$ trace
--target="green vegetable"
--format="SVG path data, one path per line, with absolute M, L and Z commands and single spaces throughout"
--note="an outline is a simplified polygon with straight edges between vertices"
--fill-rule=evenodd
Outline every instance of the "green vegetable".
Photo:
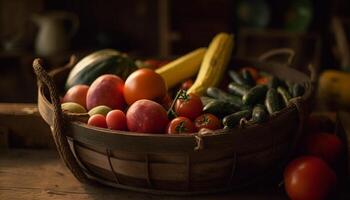
M 303 86 L 297 83 L 296 82 L 293 86 L 293 92 L 292 90 L 293 97 L 303 96 L 302 95 L 304 94 L 305 90 Z
M 204 106 L 211 102 L 211 101 L 215 101 L 216 99 L 209 97 L 205 96 L 201 96 L 200 98 Z
M 253 86 L 255 85 L 255 81 L 252 76 L 249 70 L 245 69 L 243 69 L 241 73 L 242 73 L 242 77 L 244 81 L 247 85 Z
M 268 114 L 264 105 L 260 104 L 257 104 L 254 108 L 252 114 L 252 121 L 257 123 L 261 123 L 266 121 L 267 120 L 269 115 Z
M 285 81 L 286 87 L 288 90 L 289 94 L 291 94 L 292 96 L 293 92 L 293 86 L 294 84 L 293 83 L 289 81 Z
M 219 117 L 221 117 L 235 112 L 238 111 L 237 107 L 234 105 L 228 102 L 223 101 L 219 100 L 214 100 L 208 103 L 208 104 L 204 106 L 203 111 L 205 113 L 210 113 L 215 115 Z
M 286 85 L 285 84 L 284 82 L 275 76 L 272 76 L 269 81 L 268 84 L 268 86 L 269 88 L 273 88 L 277 89 L 277 87 L 282 86 Z
M 266 94 L 265 105 L 270 115 L 273 114 L 274 114 L 282 109 L 283 109 L 283 104 L 282 100 L 280 96 L 276 90 L 277 89 L 271 88 L 270 88 Z
M 242 111 L 236 112 L 232 114 L 228 115 L 227 116 L 223 118 L 223 125 L 228 127 L 231 128 L 235 127 L 240 121 L 243 118 L 249 119 L 251 116 L 251 110 L 244 110 Z
M 282 87 L 278 87 L 277 90 L 277 91 L 281 96 L 284 102 L 285 106 L 288 106 L 289 100 L 292 98 L 290 94 L 286 89 Z
M 126 55 L 110 49 L 105 50 L 97 51 L 85 57 L 74 66 L 69 75 L 64 88 L 68 89 L 73 86 L 79 84 L 83 84 L 90 85 L 95 79 L 101 75 L 106 74 L 114 74 L 125 80 L 127 76 L 137 69 L 137 68 L 133 60 Z
M 268 89 L 266 85 L 257 85 L 249 90 L 242 98 L 242 100 L 243 104 L 248 105 L 253 105 L 264 99 L 267 89 Z
M 242 76 L 235 71 L 233 70 L 229 70 L 228 72 L 229 76 L 235 83 L 240 84 L 244 84 L 242 85 L 246 84 L 246 83 Z
M 242 96 L 249 92 L 250 87 L 247 85 L 238 84 L 234 82 L 231 82 L 228 86 L 228 91 L 233 94 L 236 95 Z
M 237 109 L 240 109 L 243 105 L 241 98 L 237 96 L 231 95 L 218 88 L 214 87 L 210 87 L 208 88 L 207 88 L 206 92 L 208 96 L 222 101 L 228 102 L 236 106 Z

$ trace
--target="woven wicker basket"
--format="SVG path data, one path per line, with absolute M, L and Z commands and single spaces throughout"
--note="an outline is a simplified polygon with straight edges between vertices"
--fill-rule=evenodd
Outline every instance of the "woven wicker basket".
M 251 65 L 266 71 L 281 78 L 300 83 L 305 86 L 306 92 L 302 97 L 293 99 L 292 103 L 265 123 L 244 128 L 237 128 L 230 130 L 220 130 L 207 134 L 174 135 L 146 134 L 116 131 L 88 126 L 83 122 L 86 115 L 71 116 L 62 112 L 60 108 L 59 96 L 60 92 L 56 86 L 63 86 L 68 74 L 74 63 L 73 62 L 62 68 L 46 73 L 43 69 L 40 59 L 35 59 L 33 67 L 38 79 L 38 107 L 43 118 L 51 127 L 53 137 L 59 153 L 64 162 L 78 180 L 85 183 L 96 181 L 106 185 L 133 190 L 162 194 L 175 194 L 179 195 L 217 192 L 246 186 L 257 181 L 284 164 L 293 151 L 295 145 L 300 137 L 304 118 L 308 113 L 310 103 L 312 99 L 314 75 L 311 78 L 304 74 L 286 66 L 263 62 L 234 59 L 234 63 L 238 65 Z

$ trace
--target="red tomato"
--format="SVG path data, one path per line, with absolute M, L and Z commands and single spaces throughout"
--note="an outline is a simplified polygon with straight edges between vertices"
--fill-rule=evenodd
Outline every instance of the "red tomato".
M 330 164 L 335 164 L 340 158 L 342 154 L 344 148 L 342 142 L 339 138 L 339 137 L 333 134 L 325 133 L 314 133 L 316 134 L 311 134 L 307 136 L 306 140 L 306 144 L 305 151 L 306 149 L 306 154 L 311 155 L 313 155 L 321 158 Z
M 188 90 L 193 84 L 193 80 L 191 79 L 184 81 L 181 86 L 181 89 L 184 90 Z
M 92 116 L 91 116 L 88 121 L 88 125 L 104 128 L 107 128 L 106 118 L 101 114 L 96 114 Z
M 292 200 L 322 200 L 327 198 L 332 190 L 336 184 L 336 175 L 332 169 L 321 159 L 317 157 L 309 156 L 304 156 L 296 159 L 289 163 L 287 167 L 284 172 L 284 178 L 285 188 L 288 195 Z
M 123 131 L 127 130 L 126 117 L 123 111 L 119 110 L 113 110 L 109 112 L 108 111 L 106 118 L 107 125 L 109 129 L 118 130 L 123 130 Z
M 209 129 L 212 130 L 216 130 L 220 128 L 221 128 L 221 122 L 216 116 L 212 114 L 207 113 L 199 116 L 194 120 L 195 127 L 199 130 L 203 128 Z
M 124 90 L 124 97 L 129 106 L 138 100 L 143 99 L 153 100 L 154 101 L 159 102 L 163 99 L 167 92 L 166 84 L 163 78 L 157 73 L 150 69 L 139 69 L 131 74 L 125 81 Z
M 174 134 L 187 133 L 191 133 L 195 132 L 195 127 L 191 120 L 185 117 L 176 117 L 168 124 L 167 131 L 168 134 Z
M 165 129 L 168 123 L 168 119 L 166 110 L 159 104 L 153 101 L 144 99 L 143 100 L 139 100 L 132 104 L 126 113 L 127 123 L 128 128 L 130 131 L 142 133 L 165 133 Z
M 179 99 L 177 99 L 175 106 L 175 111 L 178 116 L 181 116 L 189 118 L 190 120 L 194 120 L 197 117 L 202 114 L 203 105 L 201 100 L 200 97 L 194 94 L 190 93 L 190 94 L 187 95 L 187 94 L 182 95 Z

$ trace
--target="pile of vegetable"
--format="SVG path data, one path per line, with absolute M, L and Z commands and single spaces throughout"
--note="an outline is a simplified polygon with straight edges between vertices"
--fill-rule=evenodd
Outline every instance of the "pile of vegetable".
M 171 62 L 165 62 L 163 66 L 155 68 L 142 67 L 127 55 L 111 49 L 97 51 L 83 58 L 71 71 L 66 82 L 67 92 L 63 98 L 62 109 L 69 112 L 89 113 L 90 117 L 88 124 L 96 126 L 118 130 L 148 133 L 191 133 L 199 131 L 203 128 L 214 130 L 222 128 L 233 128 L 240 124 L 262 123 L 268 120 L 270 115 L 274 115 L 287 106 L 291 98 L 302 95 L 304 89 L 301 85 L 287 82 L 251 67 L 228 71 L 231 82 L 224 88 L 219 88 L 228 66 L 233 48 L 233 36 L 225 33 L 218 33 L 207 48 L 199 48 Z M 176 89 L 182 82 L 183 90 L 179 90 L 175 97 L 170 95 L 168 91 Z M 195 81 L 190 79 L 196 76 Z

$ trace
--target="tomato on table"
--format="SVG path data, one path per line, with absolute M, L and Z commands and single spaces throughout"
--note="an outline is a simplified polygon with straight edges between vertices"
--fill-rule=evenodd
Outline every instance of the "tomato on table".
M 327 198 L 335 187 L 336 183 L 336 175 L 332 169 L 328 166 L 326 162 L 321 159 L 317 157 L 311 156 L 302 156 L 290 162 L 286 168 L 284 172 L 284 179 L 285 189 L 289 197 L 293 200 L 322 200 Z
M 204 128 L 212 130 L 216 130 L 221 128 L 221 121 L 214 115 L 209 113 L 205 113 L 197 117 L 194 121 L 195 127 L 199 130 L 203 128 Z
M 339 137 L 334 134 L 330 133 L 313 133 L 315 134 L 311 134 L 306 137 L 306 143 L 305 150 L 307 155 L 313 155 L 321 158 L 328 163 L 332 165 L 339 161 L 344 149 L 343 144 Z
M 202 114 L 203 105 L 201 100 L 200 97 L 193 93 L 187 94 L 184 91 L 177 100 L 175 106 L 175 113 L 179 116 L 181 116 L 189 118 L 190 120 L 194 120 L 197 117 Z
M 185 117 L 176 117 L 168 124 L 167 129 L 167 133 L 170 134 L 176 134 L 187 133 L 191 133 L 195 132 L 195 127 L 191 120 Z

